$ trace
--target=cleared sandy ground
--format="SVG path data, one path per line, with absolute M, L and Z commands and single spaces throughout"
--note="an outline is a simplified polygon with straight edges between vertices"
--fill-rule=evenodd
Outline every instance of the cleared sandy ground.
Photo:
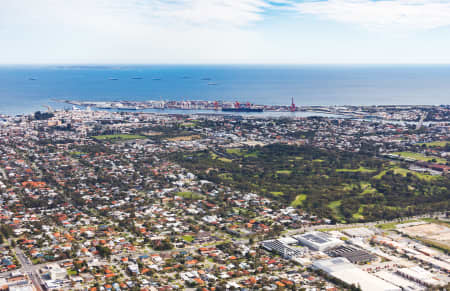
M 433 223 L 424 224 L 402 228 L 402 231 L 406 234 L 413 237 L 419 237 L 435 241 L 450 246 L 450 228 L 446 226 Z

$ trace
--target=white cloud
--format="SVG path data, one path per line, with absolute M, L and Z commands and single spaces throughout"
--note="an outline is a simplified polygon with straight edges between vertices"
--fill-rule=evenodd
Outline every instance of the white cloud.
M 341 22 L 360 24 L 368 27 L 385 28 L 401 28 L 424 29 L 430 29 L 450 25 L 450 0 L 380 0 L 376 1 L 372 0 L 340 0 L 312 1 L 308 1 L 294 4 L 293 9 L 303 14 L 309 14 Z
M 265 9 L 270 8 L 270 4 L 264 0 L 176 0 L 174 1 L 154 1 L 143 5 L 147 10 L 150 16 L 154 16 L 165 19 L 169 19 L 180 20 L 195 24 L 211 24 L 222 23 L 236 25 L 245 25 L 251 22 L 263 20 L 261 14 Z
M 386 28 L 383 33 L 395 27 L 431 28 L 450 25 L 450 0 L 383 0 L 375 2 L 367 0 L 195 0 L 0 0 L 0 64 L 13 63 L 256 63 L 329 62 L 342 61 L 343 56 L 349 57 L 348 61 L 369 62 L 376 57 L 383 61 L 389 56 L 388 62 L 405 57 L 405 47 L 414 59 L 418 55 L 448 60 L 449 41 L 445 33 L 430 38 L 433 42 L 424 42 L 413 37 L 410 42 L 384 37 L 393 33 L 376 34 L 376 40 L 354 31 L 339 31 L 337 24 L 335 30 L 329 31 L 324 26 L 312 27 L 309 17 L 304 20 L 292 19 L 279 21 L 281 17 L 296 15 L 313 15 L 330 20 L 327 25 L 335 26 L 335 21 L 360 24 L 365 26 Z M 266 19 L 268 13 L 271 19 L 262 25 L 257 25 Z M 341 50 L 335 49 L 340 44 Z M 348 54 L 349 48 L 354 53 Z
M 35 62 L 42 63 L 65 62 L 150 62 L 158 63 L 203 62 L 214 62 L 225 59 L 235 62 L 243 62 L 259 54 L 254 50 L 265 41 L 251 28 L 252 24 L 262 20 L 264 12 L 273 6 L 268 0 L 1 0 L 0 21 L 0 63 L 22 63 Z
M 0 19 L 0 31 L 14 29 L 16 24 L 20 27 L 27 26 L 31 29 L 47 24 L 57 26 L 75 26 L 96 28 L 100 25 L 121 26 L 126 27 L 134 24 L 150 26 L 158 26 L 164 28 L 171 25 L 206 25 L 215 27 L 222 26 L 233 26 L 240 27 L 263 20 L 263 12 L 276 6 L 271 3 L 278 3 L 286 0 L 277 0 L 273 1 L 265 0 L 1 0 Z

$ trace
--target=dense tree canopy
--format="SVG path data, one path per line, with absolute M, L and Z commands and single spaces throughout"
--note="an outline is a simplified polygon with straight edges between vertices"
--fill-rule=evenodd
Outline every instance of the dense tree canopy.
M 450 181 L 445 177 L 434 177 L 423 174 L 420 175 L 403 168 L 398 164 L 394 164 L 360 153 L 345 152 L 329 150 L 325 151 L 311 146 L 294 146 L 274 144 L 264 147 L 206 151 L 194 153 L 175 153 L 173 158 L 184 166 L 194 171 L 202 178 L 243 191 L 259 193 L 297 207 L 301 207 L 319 215 L 347 221 L 385 219 L 413 215 L 426 212 L 449 209 L 450 193 Z

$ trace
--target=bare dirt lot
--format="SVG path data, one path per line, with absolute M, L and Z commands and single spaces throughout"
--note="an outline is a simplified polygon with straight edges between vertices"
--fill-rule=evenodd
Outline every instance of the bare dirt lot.
M 426 239 L 435 241 L 446 245 L 450 247 L 450 228 L 446 226 L 433 223 L 424 224 L 402 228 L 402 232 L 412 237 L 418 237 Z
M 168 138 L 167 141 L 190 141 L 198 139 L 202 138 L 201 137 L 200 135 L 192 135 L 188 136 L 182 136 L 178 137 Z

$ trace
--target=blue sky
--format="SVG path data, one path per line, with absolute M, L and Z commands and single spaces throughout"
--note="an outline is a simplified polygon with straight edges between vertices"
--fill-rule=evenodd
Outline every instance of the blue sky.
M 313 64 L 450 64 L 450 0 L 224 0 L 2 0 L 0 14 L 0 64 L 60 64 L 119 63 L 208 64 L 212 63 Z

